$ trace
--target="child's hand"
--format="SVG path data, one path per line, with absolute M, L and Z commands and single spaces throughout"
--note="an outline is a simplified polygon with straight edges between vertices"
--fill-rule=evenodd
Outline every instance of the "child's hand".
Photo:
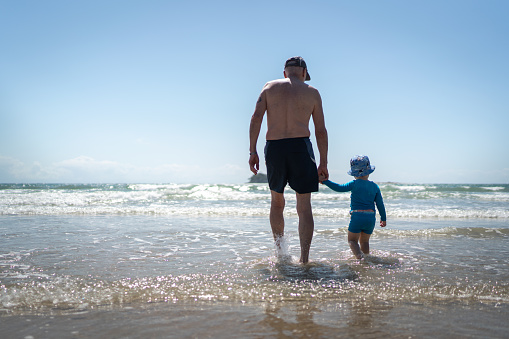
M 380 221 L 380 227 L 385 227 L 386 225 L 386 221 Z
M 323 175 L 320 175 L 319 178 L 319 182 L 322 183 L 327 180 L 327 177 Z

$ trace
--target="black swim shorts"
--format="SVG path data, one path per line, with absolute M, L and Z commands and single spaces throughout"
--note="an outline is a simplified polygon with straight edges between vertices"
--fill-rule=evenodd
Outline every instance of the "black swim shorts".
M 270 189 L 279 193 L 283 193 L 287 182 L 293 190 L 300 194 L 310 193 L 318 191 L 318 175 L 316 163 L 311 142 L 306 136 L 305 138 L 294 138 L 275 140 L 268 140 L 264 149 L 269 185 Z

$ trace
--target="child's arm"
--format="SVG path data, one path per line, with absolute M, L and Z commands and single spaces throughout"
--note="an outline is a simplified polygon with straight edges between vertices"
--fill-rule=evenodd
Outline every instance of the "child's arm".
M 380 225 L 381 227 L 385 227 L 386 225 L 386 213 L 384 204 L 382 196 L 380 191 L 379 190 L 375 196 L 375 203 L 379 212 L 381 221 L 380 220 Z
M 338 184 L 333 182 L 329 180 L 324 180 L 326 181 L 321 182 L 331 189 L 337 192 L 344 192 L 351 191 L 354 181 L 351 181 L 345 184 Z

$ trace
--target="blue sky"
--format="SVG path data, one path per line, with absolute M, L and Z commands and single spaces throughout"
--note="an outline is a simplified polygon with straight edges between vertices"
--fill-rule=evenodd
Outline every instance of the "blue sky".
M 371 180 L 419 183 L 509 183 L 509 43 L 509 1 L 341 1 L 275 1 L 129 1 L 123 0 L 53 1 L 4 1 L 0 2 L 0 182 L 44 182 L 245 183 L 251 175 L 248 165 L 248 127 L 257 97 L 265 82 L 281 77 L 285 59 L 299 54 L 306 60 L 312 79 L 309 83 L 321 92 L 329 137 L 329 170 L 333 181 L 346 182 L 349 159 L 355 154 L 368 154 L 376 168 Z M 263 152 L 265 127 L 258 142 L 258 152 Z

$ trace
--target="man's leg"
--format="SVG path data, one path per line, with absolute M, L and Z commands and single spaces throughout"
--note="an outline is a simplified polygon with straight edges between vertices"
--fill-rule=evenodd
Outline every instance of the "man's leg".
M 299 218 L 299 233 L 301 249 L 301 253 L 300 262 L 305 263 L 309 262 L 309 253 L 314 230 L 314 222 L 312 213 L 311 200 L 311 193 L 304 194 L 300 194 L 296 193 L 297 201 L 297 211 Z
M 271 190 L 271 199 L 270 218 L 270 222 L 274 239 L 279 249 L 280 247 L 280 241 L 284 234 L 284 218 L 283 213 L 285 205 L 284 193 L 279 193 Z

